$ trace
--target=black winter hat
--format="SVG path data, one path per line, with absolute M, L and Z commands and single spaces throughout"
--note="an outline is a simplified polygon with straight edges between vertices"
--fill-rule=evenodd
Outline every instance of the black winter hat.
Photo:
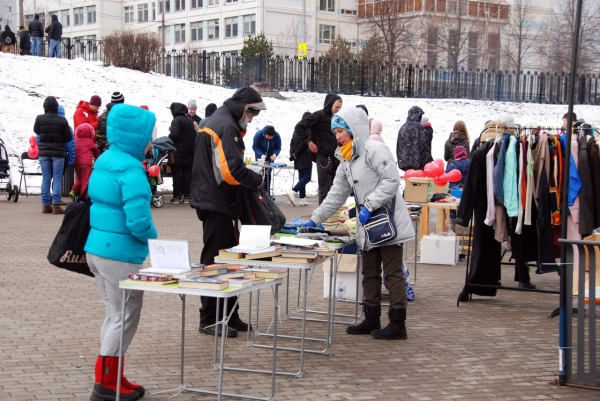
M 34 16 L 34 20 L 39 20 L 39 15 L 35 14 Z
M 205 109 L 205 118 L 210 117 L 217 109 L 217 105 L 213 103 L 211 103 L 207 105 Z
M 271 137 L 275 136 L 275 130 L 273 126 L 269 125 L 268 125 L 264 128 L 263 133 L 266 136 L 271 136 Z
M 112 96 L 111 97 L 111 103 L 116 104 L 124 103 L 124 97 L 121 93 L 117 91 L 118 92 L 113 92 Z

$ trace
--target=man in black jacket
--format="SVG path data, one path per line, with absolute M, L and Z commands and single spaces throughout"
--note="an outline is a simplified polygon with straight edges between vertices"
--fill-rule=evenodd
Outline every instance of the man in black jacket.
M 190 205 L 196 209 L 197 214 L 203 225 L 203 246 L 200 263 L 205 264 L 212 264 L 220 249 L 226 249 L 238 244 L 238 234 L 237 221 L 242 211 L 242 188 L 259 188 L 262 184 L 262 176 L 248 168 L 244 162 L 244 153 L 245 147 L 243 139 L 247 125 L 262 110 L 266 110 L 265 104 L 257 91 L 249 87 L 239 89 L 199 128 L 192 171 L 192 180 L 190 198 Z M 221 317 L 216 315 L 217 297 L 201 297 L 202 307 L 200 311 L 200 333 L 215 335 L 215 324 Z M 237 337 L 237 331 L 246 331 L 252 328 L 240 319 L 237 306 L 233 309 L 237 298 L 229 298 L 227 314 L 232 312 L 227 337 Z M 219 310 L 223 311 L 223 299 Z
M 171 124 L 169 137 L 174 143 L 177 150 L 174 155 L 174 160 L 170 164 L 173 180 L 173 196 L 170 202 L 189 203 L 191 172 L 194 156 L 194 149 L 196 132 L 193 122 L 187 115 L 188 109 L 183 103 L 172 103 L 170 107 L 171 112 L 174 118 Z
M 308 144 L 310 150 L 316 158 L 318 179 L 319 205 L 325 199 L 332 185 L 339 162 L 334 155 L 338 145 L 336 137 L 331 130 L 331 117 L 341 109 L 342 105 L 342 100 L 340 96 L 333 94 L 328 94 L 325 99 L 324 108 L 302 119 L 295 127 L 295 132 L 298 132 L 302 141 Z M 308 131 L 311 137 L 306 137 Z
M 62 28 L 62 24 L 58 21 L 58 17 L 56 15 L 52 15 L 51 18 L 52 21 L 50 26 L 49 37 L 49 48 L 48 57 L 52 57 L 61 58 L 61 48 Z
M 6 25 L 4 31 L 1 35 L 2 47 L 2 53 L 15 53 L 15 46 L 17 42 L 16 37 L 14 33 L 11 29 L 9 25 Z
M 29 22 L 28 30 L 31 36 L 32 48 L 32 56 L 42 56 L 42 41 L 44 34 L 44 28 L 42 24 L 39 19 L 39 17 L 36 13 L 33 20 Z

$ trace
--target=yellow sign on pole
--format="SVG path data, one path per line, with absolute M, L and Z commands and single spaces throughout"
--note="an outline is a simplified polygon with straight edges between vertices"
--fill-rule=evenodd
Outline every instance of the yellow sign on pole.
M 304 43 L 300 43 L 298 46 L 298 57 L 299 59 L 303 59 L 307 57 L 307 44 L 305 41 Z

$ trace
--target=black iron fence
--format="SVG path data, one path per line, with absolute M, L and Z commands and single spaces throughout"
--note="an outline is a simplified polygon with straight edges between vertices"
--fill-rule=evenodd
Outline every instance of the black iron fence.
M 397 64 L 335 60 L 320 58 L 301 60 L 296 57 L 280 56 L 267 57 L 259 56 L 245 57 L 238 54 L 209 52 L 203 51 L 174 50 L 165 52 L 154 71 L 176 78 L 213 85 L 235 88 L 259 82 L 268 82 L 273 89 L 284 91 L 302 91 L 359 95 L 364 96 L 382 96 L 416 98 L 451 98 L 555 104 L 567 104 L 569 74 L 521 71 L 466 70 L 454 71 L 450 69 L 404 64 Z M 105 60 L 101 41 L 63 38 L 61 45 L 61 58 L 81 58 L 94 61 Z M 575 100 L 579 104 L 600 105 L 600 76 L 591 74 L 578 74 Z M 47 56 L 48 43 L 43 41 L 42 55 Z

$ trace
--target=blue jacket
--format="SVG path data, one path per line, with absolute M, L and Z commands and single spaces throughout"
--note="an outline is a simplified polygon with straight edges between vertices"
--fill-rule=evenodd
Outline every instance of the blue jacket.
M 457 186 L 462 187 L 464 186 L 471 161 L 470 159 L 466 159 L 462 160 L 454 160 L 448 164 L 446 169 L 446 173 L 454 169 L 459 170 L 462 174 L 460 182 L 449 182 L 449 188 L 451 189 Z
M 266 160 L 269 160 L 272 155 L 278 156 L 281 150 L 281 137 L 275 130 L 275 134 L 272 140 L 267 140 L 263 134 L 264 128 L 256 132 L 253 142 L 253 148 L 255 155 L 256 160 L 259 160 L 264 153 Z
M 91 228 L 85 248 L 85 251 L 104 258 L 142 265 L 148 254 L 148 239 L 157 238 L 157 231 L 153 223 L 150 206 L 151 191 L 145 171 L 141 163 L 144 158 L 144 150 L 151 140 L 156 118 L 153 113 L 136 106 L 121 104 L 116 104 L 112 108 L 107 120 L 107 139 L 110 146 L 96 161 L 88 186 L 88 194 L 92 201 L 90 216 Z

